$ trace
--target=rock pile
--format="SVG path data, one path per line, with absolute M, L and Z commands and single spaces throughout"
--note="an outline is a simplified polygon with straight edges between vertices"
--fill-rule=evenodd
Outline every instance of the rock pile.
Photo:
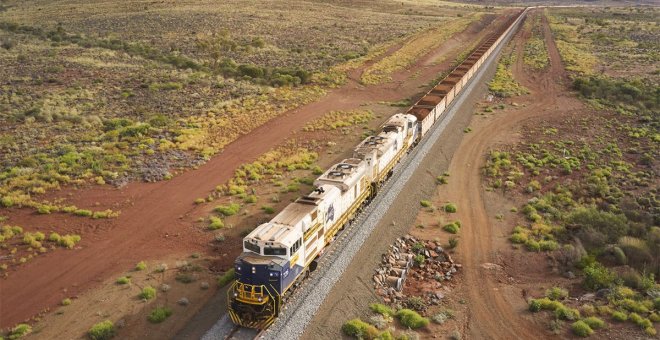
M 384 256 L 381 265 L 377 268 L 373 279 L 376 293 L 383 298 L 386 303 L 393 303 L 406 302 L 407 298 L 403 292 L 404 284 L 406 280 L 414 282 L 414 284 L 430 288 L 432 290 L 418 289 L 416 296 L 423 299 L 425 303 L 438 304 L 444 296 L 442 293 L 434 291 L 433 288 L 440 288 L 440 282 L 451 279 L 462 266 L 454 262 L 449 253 L 444 250 L 439 242 L 433 241 L 421 241 L 409 235 L 397 239 Z

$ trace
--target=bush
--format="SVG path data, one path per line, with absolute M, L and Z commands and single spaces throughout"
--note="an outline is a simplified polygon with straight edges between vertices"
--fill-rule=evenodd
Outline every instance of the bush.
M 172 311 L 170 308 L 164 307 L 157 307 L 152 311 L 148 317 L 148 321 L 152 323 L 160 323 L 162 322 L 170 316 L 172 315 Z
M 141 271 L 146 269 L 147 268 L 147 264 L 143 261 L 140 261 L 140 262 L 136 264 L 135 269 L 137 271 Z
M 562 300 L 568 297 L 568 291 L 559 287 L 554 287 L 545 291 L 545 296 L 548 298 L 552 300 Z
M 72 300 L 68 298 L 66 298 L 62 300 L 61 303 L 62 306 L 67 306 L 71 304 L 72 302 Z
M 61 237 L 58 233 L 54 232 L 50 234 L 48 239 L 49 241 L 59 243 L 61 239 Z
M 539 242 L 533 239 L 528 239 L 525 243 L 526 248 L 530 251 L 539 252 L 541 248 Z
M 565 308 L 561 302 L 552 300 L 546 297 L 543 298 L 531 300 L 529 304 L 529 311 L 536 312 L 541 310 L 545 310 L 554 311 L 560 308 Z
M 415 329 L 427 326 L 429 324 L 429 320 L 421 316 L 416 312 L 412 310 L 408 309 L 400 309 L 396 314 L 400 321 L 402 325 L 411 329 Z
M 421 206 L 424 207 L 430 207 L 432 206 L 432 202 L 428 200 L 421 200 L 420 203 Z
M 217 282 L 219 287 L 223 287 L 232 281 L 235 277 L 235 271 L 232 267 L 232 269 L 230 269 L 222 275 L 218 276 Z
M 92 211 L 84 209 L 79 209 L 74 211 L 74 215 L 86 217 L 90 217 L 93 215 Z
M 17 339 L 22 337 L 32 332 L 32 328 L 30 325 L 26 324 L 18 324 L 17 326 L 13 328 L 9 334 L 9 339 Z
M 138 297 L 145 300 L 149 300 L 155 298 L 156 296 L 156 289 L 150 286 L 145 286 L 147 287 L 144 287 Z
M 449 249 L 453 249 L 456 248 L 459 242 L 458 238 L 452 236 L 452 237 L 449 238 L 448 243 Z
M 129 284 L 131 282 L 129 277 L 123 276 L 125 277 L 121 277 L 116 280 L 116 283 L 120 285 Z
M 605 326 L 605 322 L 599 318 L 597 317 L 591 316 L 593 317 L 588 317 L 582 320 L 583 321 L 591 328 L 595 330 L 598 329 L 602 328 Z
M 384 316 L 394 316 L 395 312 L 393 309 L 388 306 L 382 304 L 376 303 L 374 303 L 369 306 L 372 311 L 376 313 L 380 314 Z
M 443 230 L 444 230 L 450 233 L 454 234 L 458 233 L 459 229 L 460 229 L 458 225 L 456 223 L 452 222 L 443 226 Z
M 210 216 L 209 219 L 210 222 L 208 226 L 208 229 L 212 230 L 216 230 L 224 227 L 224 223 L 221 218 L 214 216 Z
M 605 267 L 601 263 L 595 262 L 585 267 L 583 270 L 584 275 L 585 275 L 583 283 L 586 288 L 594 291 L 600 289 L 609 287 L 613 285 L 617 279 L 616 274 L 612 272 Z
M 612 243 L 616 242 L 621 237 L 626 235 L 629 229 L 627 218 L 623 215 L 618 215 L 608 212 L 604 212 L 593 207 L 587 208 L 577 208 L 567 216 L 566 221 L 568 225 L 586 230 L 593 230 L 601 233 L 606 236 L 607 240 Z
M 540 249 L 544 251 L 553 251 L 559 248 L 559 246 L 557 242 L 552 240 L 543 240 L 539 242 Z
M 592 329 L 586 322 L 582 321 L 577 321 L 572 324 L 572 330 L 575 335 L 582 337 L 587 337 L 594 333 Z
M 114 337 L 115 331 L 113 322 L 109 320 L 104 321 L 96 324 L 88 331 L 88 335 L 90 339 L 95 340 L 105 340 Z
M 236 203 L 230 203 L 229 205 L 223 206 L 218 206 L 213 210 L 216 212 L 221 214 L 225 216 L 231 216 L 237 214 L 240 209 L 240 205 Z
M 612 317 L 615 321 L 624 322 L 628 319 L 628 315 L 624 312 L 620 311 L 615 311 L 611 314 L 612 316 Z
M 269 206 L 263 206 L 262 209 L 264 212 L 264 213 L 269 214 L 273 214 L 275 211 L 273 207 Z
M 455 204 L 451 203 L 450 203 L 444 206 L 445 213 L 446 212 L 451 213 L 455 213 L 457 212 L 457 208 Z
M 342 330 L 346 335 L 358 338 L 359 339 L 366 339 L 375 338 L 378 334 L 378 330 L 373 326 L 369 324 L 364 322 L 358 318 L 356 318 L 347 322 L 342 326 Z
M 555 311 L 555 315 L 558 319 L 563 320 L 568 320 L 572 321 L 577 319 L 581 316 L 578 310 L 563 306 L 558 308 Z

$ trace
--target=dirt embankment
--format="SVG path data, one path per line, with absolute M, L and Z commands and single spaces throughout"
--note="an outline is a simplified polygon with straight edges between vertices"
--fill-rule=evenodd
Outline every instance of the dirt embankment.
M 63 214 L 37 215 L 24 210 L 10 209 L 12 223 L 22 225 L 29 231 L 42 225 L 63 226 L 62 230 L 80 232 L 84 238 L 77 250 L 59 251 L 41 256 L 11 273 L 8 279 L 0 281 L 0 327 L 7 327 L 27 319 L 46 308 L 53 307 L 65 297 L 79 295 L 114 275 L 132 267 L 137 261 L 162 258 L 177 254 L 189 254 L 195 251 L 209 251 L 208 243 L 212 236 L 192 225 L 202 210 L 192 203 L 197 198 L 206 196 L 216 185 L 227 181 L 239 165 L 254 160 L 260 155 L 289 138 L 309 121 L 330 111 L 354 109 L 366 102 L 395 101 L 419 94 L 420 88 L 448 68 L 451 62 L 460 52 L 460 47 L 484 35 L 494 20 L 494 16 L 484 16 L 481 20 L 470 25 L 467 30 L 454 36 L 447 44 L 428 54 L 437 59 L 440 53 L 445 55 L 444 62 L 428 64 L 424 57 L 409 69 L 395 74 L 391 83 L 365 87 L 353 82 L 330 92 L 321 100 L 294 110 L 272 120 L 229 145 L 221 153 L 196 170 L 188 171 L 168 181 L 150 184 L 134 183 L 121 189 L 93 188 L 65 191 L 74 202 L 96 202 L 100 207 L 110 207 L 123 213 L 116 219 L 103 221 L 72 217 Z M 224 258 L 233 258 L 240 250 L 240 239 L 226 240 L 227 249 Z

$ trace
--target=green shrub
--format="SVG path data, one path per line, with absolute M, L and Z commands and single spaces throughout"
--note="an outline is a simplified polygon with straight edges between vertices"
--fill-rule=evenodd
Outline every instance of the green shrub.
M 214 230 L 220 229 L 224 227 L 224 223 L 222 219 L 218 217 L 214 216 L 210 216 L 209 218 L 209 222 L 210 222 L 207 229 Z
M 129 277 L 124 276 L 119 278 L 116 281 L 117 284 L 122 285 L 126 284 L 130 284 L 130 282 L 131 282 Z
M 592 328 L 585 322 L 580 320 L 573 323 L 571 327 L 574 334 L 581 337 L 587 337 L 594 333 L 593 332 Z
M 420 254 L 416 254 L 413 259 L 417 265 L 421 265 L 425 263 L 426 259 L 424 255 Z
M 459 227 L 456 223 L 452 222 L 443 226 L 443 230 L 444 230 L 450 233 L 455 234 L 459 231 L 460 228 Z
M 628 318 L 628 317 L 627 313 L 620 311 L 615 311 L 611 314 L 613 319 L 617 321 L 622 322 L 626 321 Z
M 459 241 L 458 238 L 451 236 L 448 240 L 448 247 L 449 249 L 453 249 L 457 247 Z
M 67 306 L 71 304 L 72 302 L 72 300 L 68 298 L 66 298 L 62 300 L 61 303 L 62 306 Z
M 548 298 L 552 300 L 562 300 L 568 297 L 568 291 L 559 287 L 554 287 L 547 290 L 546 289 L 545 296 Z
M 149 300 L 155 298 L 156 294 L 156 289 L 150 286 L 145 286 L 147 287 L 144 287 L 138 297 L 145 300 Z
M 424 207 L 430 207 L 432 206 L 432 202 L 428 200 L 421 200 L 420 203 L 421 206 Z
M 22 337 L 32 332 L 32 327 L 28 324 L 18 324 L 18 325 L 11 329 L 10 333 L 8 334 L 8 338 L 14 340 L 12 339 L 17 339 Z
M 609 287 L 613 285 L 617 279 L 616 274 L 612 272 L 600 263 L 597 262 L 590 264 L 583 269 L 584 277 L 583 285 L 588 289 L 592 290 L 596 290 Z
M 400 309 L 396 314 L 400 321 L 402 325 L 411 329 L 415 329 L 427 326 L 429 324 L 429 320 L 421 316 L 416 312 L 412 310 L 408 309 Z
M 74 215 L 86 217 L 91 217 L 93 214 L 94 213 L 90 210 L 83 209 L 79 209 L 74 211 Z
M 393 309 L 388 306 L 382 304 L 376 303 L 374 303 L 369 306 L 372 311 L 376 313 L 380 314 L 384 316 L 394 316 L 395 312 Z
M 528 240 L 528 234 L 524 233 L 519 233 L 515 232 L 510 236 L 510 240 L 512 243 L 519 244 L 525 244 Z
M 536 312 L 541 310 L 545 310 L 554 311 L 560 308 L 565 308 L 561 302 L 552 300 L 546 297 L 538 299 L 532 299 L 529 304 L 529 311 Z
M 444 206 L 445 213 L 446 212 L 451 213 L 455 213 L 457 212 L 457 208 L 455 204 L 451 203 L 450 203 Z
M 148 319 L 151 323 L 160 323 L 162 322 L 170 316 L 172 315 L 172 311 L 170 308 L 166 307 L 157 307 L 149 314 Z
M 105 320 L 105 321 L 95 324 L 87 333 L 90 339 L 95 340 L 105 340 L 114 337 L 115 331 L 113 322 L 109 320 Z
M 592 316 L 584 319 L 581 321 L 583 321 L 590 326 L 589 327 L 595 330 L 598 329 L 605 327 L 605 322 L 599 318 L 597 317 Z
M 649 308 L 642 303 L 628 298 L 626 298 L 622 300 L 617 302 L 618 305 L 624 308 L 629 311 L 633 311 L 632 312 L 644 314 L 649 312 Z
M 360 339 L 368 339 L 375 338 L 378 334 L 378 330 L 374 326 L 362 321 L 358 317 L 347 322 L 342 326 L 342 330 L 346 335 L 354 337 Z
M 240 209 L 240 205 L 237 203 L 230 203 L 229 205 L 223 206 L 218 206 L 213 210 L 216 212 L 221 214 L 225 216 L 231 216 L 237 214 Z
M 232 281 L 235 277 L 235 271 L 232 267 L 232 269 L 230 269 L 222 275 L 218 276 L 217 282 L 219 287 L 223 287 Z
M 258 199 L 256 195 L 248 195 L 244 200 L 245 203 L 251 204 L 256 203 Z
M 146 269 L 147 268 L 147 264 L 143 261 L 140 261 L 140 262 L 136 264 L 135 269 L 137 271 L 141 271 Z
M 48 239 L 49 241 L 59 243 L 61 237 L 58 233 L 54 232 L 50 234 Z
M 273 207 L 269 206 L 262 206 L 262 210 L 267 214 L 273 214 L 275 211 Z
M 644 330 L 647 335 L 652 336 L 654 337 L 657 333 L 655 327 L 651 326 L 647 327 Z
M 556 317 L 561 320 L 567 320 L 572 321 L 577 319 L 581 316 L 578 310 L 563 306 L 558 308 L 554 311 Z
M 558 249 L 559 246 L 557 242 L 553 240 L 543 240 L 539 242 L 540 249 L 544 251 L 553 251 L 557 249 Z
M 528 306 L 529 311 L 534 312 L 538 312 L 542 310 L 542 304 L 540 300 L 541 299 L 531 299 Z
M 533 239 L 528 239 L 525 243 L 526 248 L 530 251 L 539 252 L 541 248 L 539 242 Z

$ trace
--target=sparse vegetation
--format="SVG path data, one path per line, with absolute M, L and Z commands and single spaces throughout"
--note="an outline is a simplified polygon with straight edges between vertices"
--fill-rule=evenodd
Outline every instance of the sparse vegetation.
M 429 324 L 429 320 L 423 317 L 416 312 L 412 310 L 408 309 L 402 309 L 396 312 L 396 317 L 398 318 L 402 325 L 411 329 L 415 329 L 425 327 Z
M 8 339 L 12 340 L 21 338 L 31 333 L 32 331 L 32 327 L 28 324 L 18 324 L 18 325 L 11 329 L 11 330 L 8 335 Z
M 131 282 L 130 277 L 124 276 L 119 278 L 116 281 L 117 284 L 122 285 L 130 284 Z
M 235 272 L 233 268 L 223 274 L 219 276 L 218 277 L 218 285 L 219 287 L 223 287 L 230 283 L 230 282 L 234 280 L 235 276 Z
M 91 340 L 105 340 L 113 338 L 115 335 L 115 327 L 113 322 L 109 320 L 104 321 L 96 324 L 87 332 L 88 336 Z
M 147 267 L 147 265 L 145 261 L 141 261 L 136 264 L 135 269 L 137 271 L 141 271 L 146 269 Z
M 150 286 L 147 286 L 143 288 L 141 292 L 138 296 L 141 299 L 146 300 L 150 300 L 156 297 L 156 289 Z
M 152 323 L 160 323 L 166 320 L 173 313 L 171 309 L 167 307 L 156 307 L 148 316 L 148 321 Z

